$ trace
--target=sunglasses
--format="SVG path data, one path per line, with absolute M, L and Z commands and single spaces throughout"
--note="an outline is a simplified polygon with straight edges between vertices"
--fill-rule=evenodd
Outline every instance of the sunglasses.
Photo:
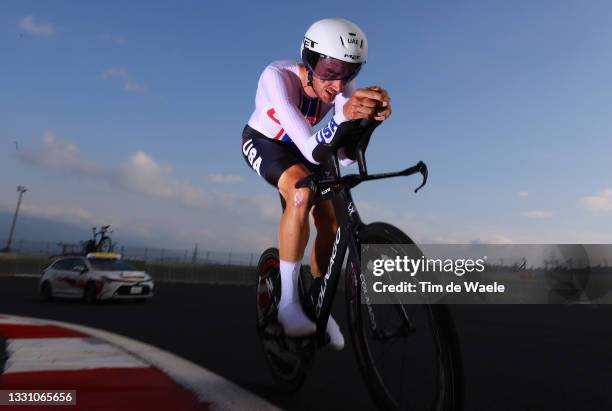
M 355 78 L 360 70 L 362 63 L 352 63 L 343 61 L 329 57 L 323 57 L 318 59 L 313 71 L 314 76 L 322 80 L 341 80 L 348 82 Z

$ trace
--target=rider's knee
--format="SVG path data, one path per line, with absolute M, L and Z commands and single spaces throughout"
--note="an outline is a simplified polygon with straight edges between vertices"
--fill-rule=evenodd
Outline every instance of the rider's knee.
M 289 192 L 289 202 L 293 208 L 300 209 L 307 209 L 309 205 L 312 195 L 310 189 L 306 188 L 300 188 L 298 189 L 294 189 Z

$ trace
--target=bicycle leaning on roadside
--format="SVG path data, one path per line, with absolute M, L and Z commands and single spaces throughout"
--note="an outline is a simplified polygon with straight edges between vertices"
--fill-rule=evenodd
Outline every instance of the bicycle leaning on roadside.
M 364 181 L 421 173 L 423 180 L 416 192 L 427 183 L 428 168 L 423 162 L 399 172 L 368 175 L 365 158 L 365 151 L 373 131 L 381 123 L 369 120 L 355 120 L 341 124 L 330 144 L 319 144 L 312 155 L 321 165 L 321 172 L 307 176 L 296 184 L 296 188 L 309 187 L 314 194 L 313 202 L 325 199 L 332 199 L 338 226 L 328 268 L 321 281 L 320 291 L 314 308 L 310 302 L 308 288 L 310 274 L 303 271 L 300 276 L 300 297 L 306 313 L 310 312 L 317 327 L 316 335 L 303 338 L 287 338 L 277 320 L 277 311 L 281 293 L 278 248 L 269 248 L 261 256 L 258 264 L 256 291 L 257 328 L 267 362 L 277 382 L 285 389 L 296 390 L 301 387 L 314 360 L 316 351 L 327 344 L 326 328 L 347 251 L 344 292 L 352 345 L 361 371 L 375 404 L 382 410 L 458 410 L 462 408 L 463 396 L 462 368 L 457 337 L 449 310 L 442 304 L 402 304 L 394 299 L 392 304 L 372 304 L 364 291 L 368 289 L 367 278 L 362 274 L 362 246 L 370 244 L 413 245 L 413 241 L 399 229 L 389 224 L 378 222 L 365 225 L 361 220 L 351 195 L 351 189 Z M 340 146 L 355 155 L 360 173 L 341 176 L 337 153 Z

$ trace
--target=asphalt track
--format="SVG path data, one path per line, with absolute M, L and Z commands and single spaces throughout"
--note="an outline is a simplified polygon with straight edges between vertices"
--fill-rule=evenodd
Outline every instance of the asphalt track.
M 279 406 L 291 410 L 349 410 L 374 409 L 356 365 L 350 344 L 340 353 L 327 350 L 320 351 L 315 365 L 301 391 L 290 396 L 277 391 L 266 367 L 254 329 L 254 288 L 248 287 L 163 283 L 156 284 L 156 296 L 145 304 L 108 303 L 89 306 L 79 302 L 65 301 L 40 304 L 35 293 L 37 280 L 30 278 L 0 277 L 0 312 L 76 323 L 111 331 L 151 344 L 185 358 L 225 377 Z M 462 347 L 465 375 L 467 410 L 612 410 L 612 305 L 482 306 L 454 306 L 453 311 Z M 334 314 L 345 331 L 343 301 L 337 301 Z

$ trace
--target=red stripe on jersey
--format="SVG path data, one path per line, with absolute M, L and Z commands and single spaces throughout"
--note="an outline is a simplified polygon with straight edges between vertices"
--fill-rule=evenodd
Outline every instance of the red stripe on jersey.
M 272 108 L 267 111 L 268 116 L 275 122 L 275 123 L 280 124 L 280 121 L 274 116 L 275 112 L 275 110 L 276 109 Z
M 276 123 L 280 125 L 280 121 L 274 116 L 275 114 L 275 110 L 276 109 L 272 108 L 267 111 L 268 116 Z M 278 140 L 284 133 L 284 128 L 281 128 L 281 129 L 274 138 L 276 140 Z
M 284 133 L 284 129 L 281 129 L 274 138 L 276 140 L 278 140 Z

